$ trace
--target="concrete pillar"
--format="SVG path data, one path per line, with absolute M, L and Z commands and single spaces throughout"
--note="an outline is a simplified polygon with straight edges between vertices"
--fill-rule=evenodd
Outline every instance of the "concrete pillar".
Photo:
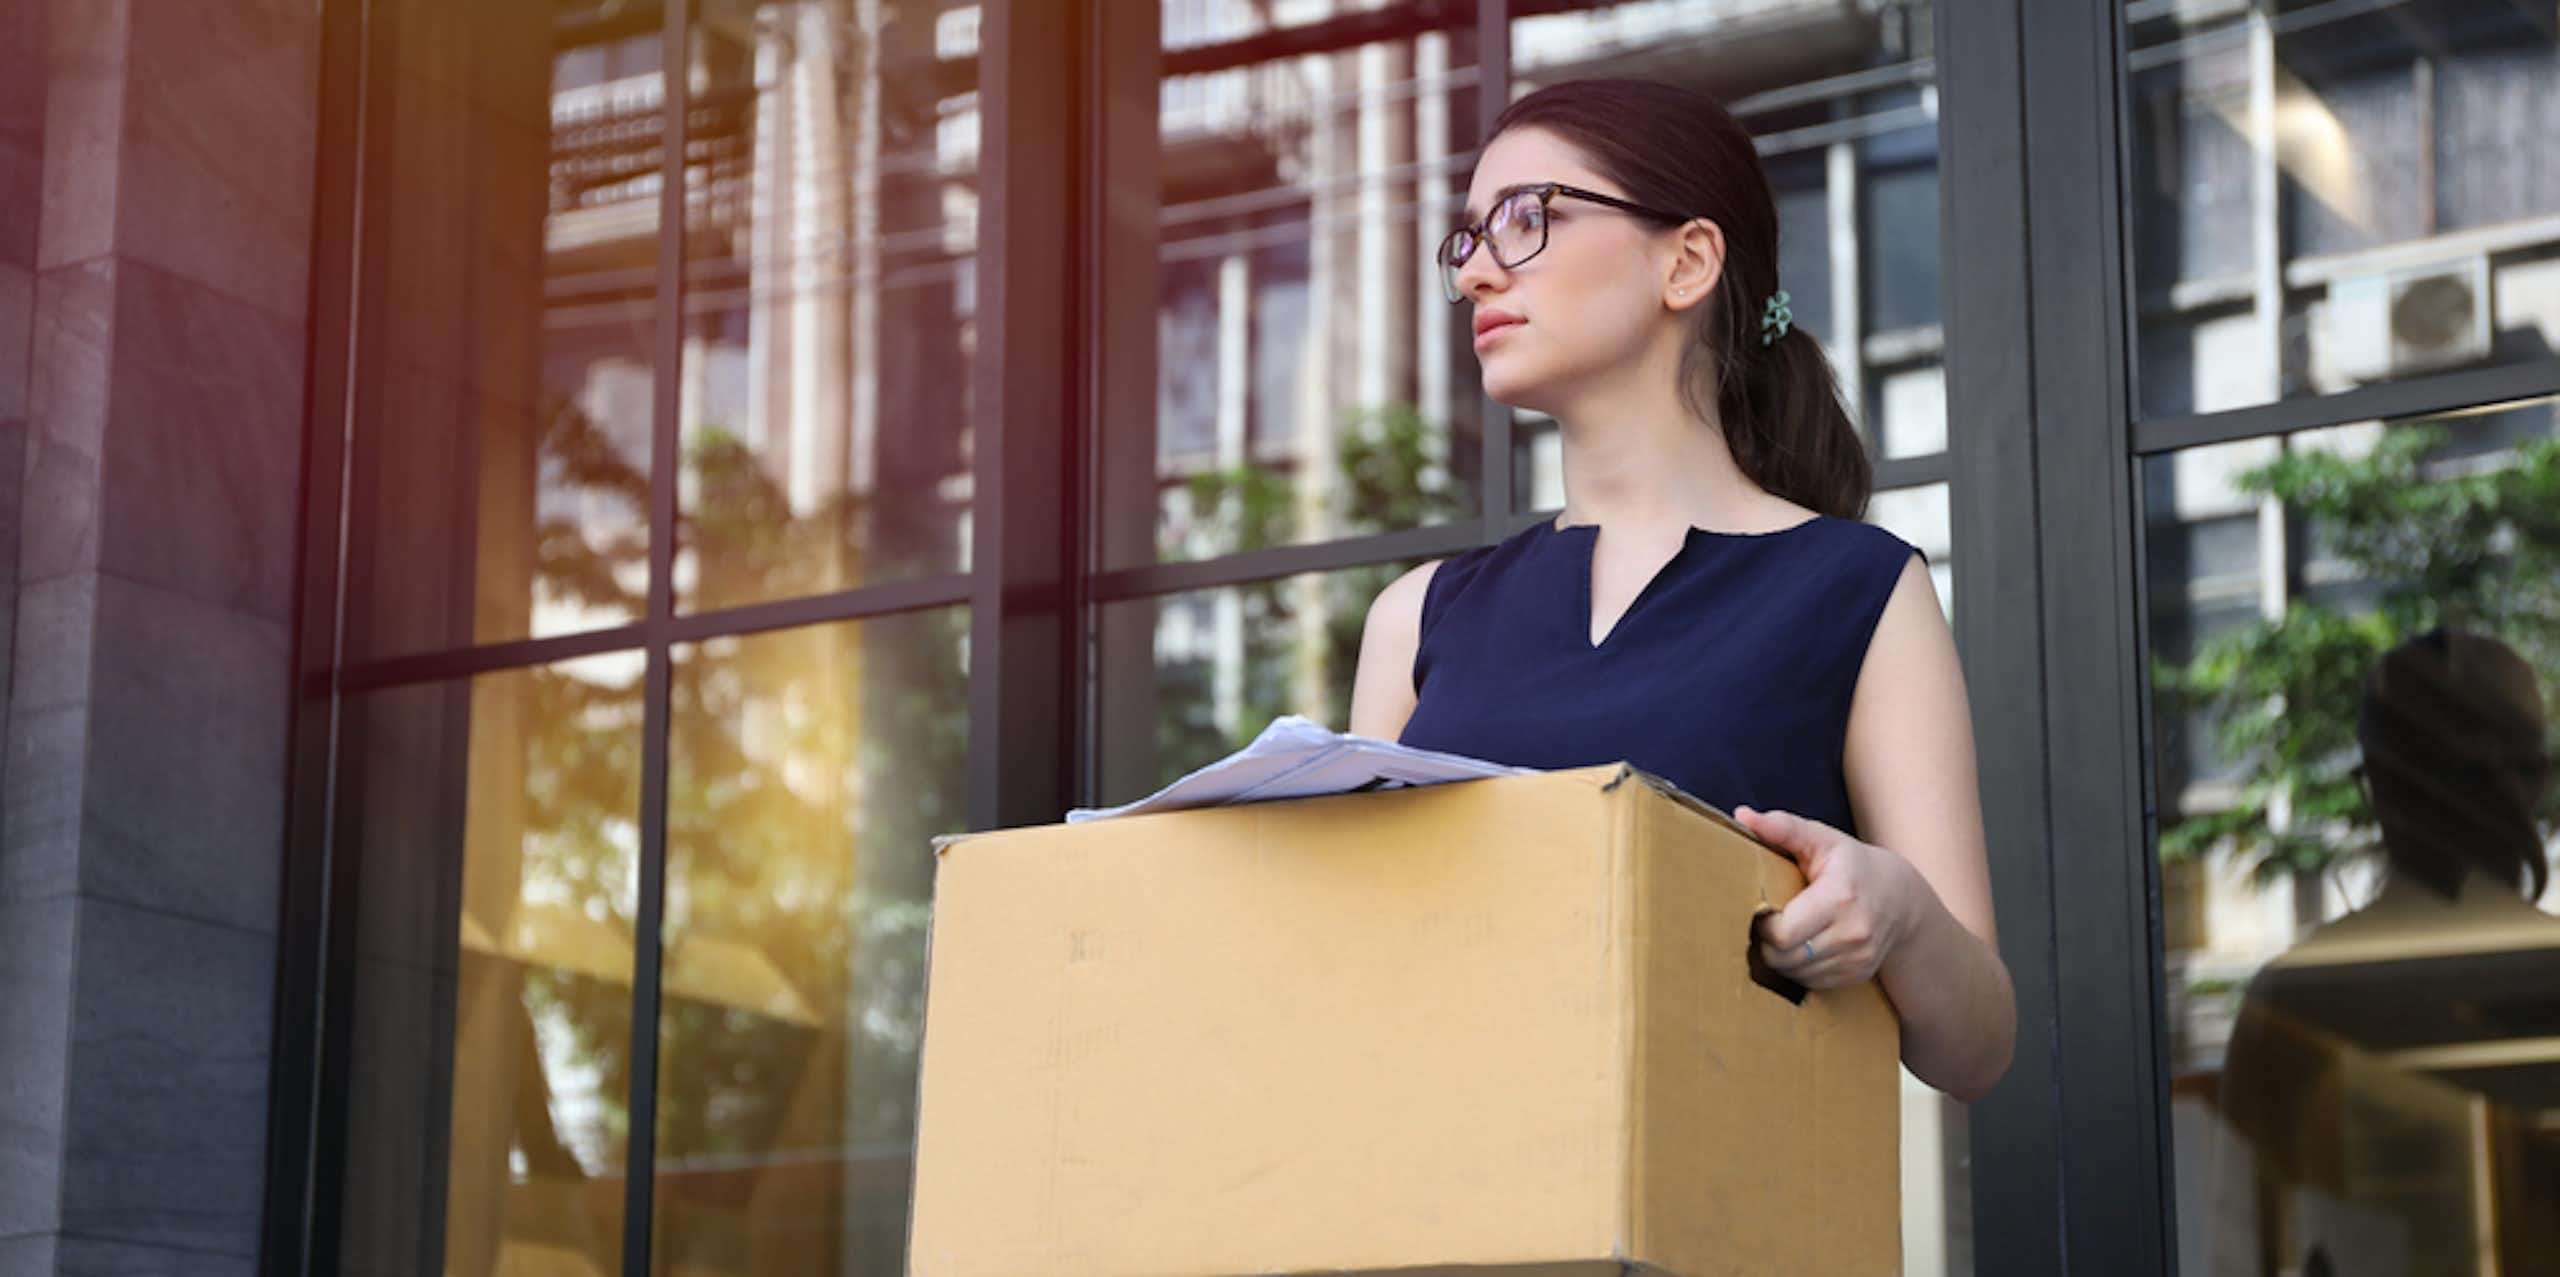
M 148 5 L 119 0 L 37 0 L 0 14 L 0 551 L 0 645 L 11 679 L 0 698 L 0 1083 L 0 1272 L 251 1273 L 260 1241 L 285 782 L 288 679 L 317 91 L 317 16 L 308 0 L 232 0 Z

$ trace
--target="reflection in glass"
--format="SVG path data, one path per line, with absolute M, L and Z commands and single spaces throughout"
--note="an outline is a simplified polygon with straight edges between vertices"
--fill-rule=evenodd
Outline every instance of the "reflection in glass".
M 1350 694 L 1367 607 L 1379 590 L 1414 565 L 1406 563 L 1318 573 L 1108 605 L 1103 610 L 1104 669 L 1102 695 L 1107 703 L 1149 707 L 1151 721 L 1124 725 L 1104 751 L 1101 801 L 1109 805 L 1133 800 L 1246 744 L 1275 718 L 1294 712 L 1338 730 L 1348 730 Z
M 677 650 L 674 670 L 653 1267 L 659 1273 L 841 1274 L 901 1272 L 933 860 L 930 839 L 966 828 L 966 611 L 943 609 L 703 642 Z
M 973 9 L 933 0 L 862 6 L 728 0 L 693 25 L 692 100 L 687 123 L 686 280 L 677 606 L 693 611 L 823 592 L 919 574 L 964 570 L 978 130 L 970 63 Z
M 638 842 L 641 681 L 637 655 L 618 655 L 360 696 L 348 704 L 349 780 L 363 795 L 345 862 L 358 877 L 347 1115 L 341 1262 L 347 1272 L 619 1272 L 621 1253 Z
M 2167 742 L 2154 760 L 2165 807 L 2162 855 L 2182 1271 L 2215 1273 L 2540 1271 L 2560 1249 L 2560 1216 L 2547 1209 L 2560 1176 L 2560 1056 L 2553 1056 L 2560 927 L 2544 885 L 2560 798 L 2547 782 L 2560 682 L 2560 432 L 2553 401 L 2541 400 L 2426 422 L 2352 425 L 2151 461 L 2145 472 L 2152 579 L 2155 713 Z
M 2473 365 L 2549 358 L 2560 335 L 2560 164 L 2540 142 L 2560 120 L 2560 27 L 2549 8 L 2489 0 L 2396 0 L 2366 4 L 2140 5 L 2130 18 L 2131 150 L 2141 410 L 2154 416 L 2218 411 Z
M 1105 438 L 1104 551 L 1115 567 L 1132 558 L 1185 559 L 1412 526 L 1476 510 L 1480 405 L 1461 312 L 1441 299 L 1431 252 L 1461 203 L 1478 111 L 1470 43 L 1442 32 L 1230 65 L 1211 55 L 1270 27 L 1302 24 L 1303 15 L 1250 0 L 1163 0 L 1161 33 L 1168 64 L 1160 111 L 1157 402 L 1154 431 L 1116 431 Z M 1411 450 L 1419 464 L 1390 473 L 1373 470 L 1365 441 L 1383 438 Z
M 1637 74 L 1681 83 L 1723 100 L 1758 140 L 1778 208 L 1780 273 L 1797 324 L 1820 339 L 1875 455 L 1891 459 L 1926 455 L 1946 450 L 1935 85 L 1930 57 L 1933 18 L 1926 2 L 1846 6 L 1787 0 L 1738 5 L 1716 0 L 1628 0 L 1513 20 L 1514 94 L 1578 76 Z M 1521 509 L 1561 507 L 1561 444 L 1554 421 L 1524 415 L 1514 426 L 1514 499 Z
M 657 126 L 664 86 L 657 29 L 603 13 L 614 5 L 390 0 L 396 14 L 371 36 L 392 43 L 389 72 L 366 91 L 384 114 L 381 235 L 362 249 L 380 273 L 367 295 L 360 406 L 353 437 L 351 656 L 368 657 L 559 634 L 633 621 L 645 597 L 659 191 L 663 178 Z

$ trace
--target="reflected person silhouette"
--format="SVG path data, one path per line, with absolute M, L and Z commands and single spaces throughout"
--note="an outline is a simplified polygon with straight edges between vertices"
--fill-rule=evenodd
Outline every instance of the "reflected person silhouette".
M 2395 647 L 2366 676 L 2357 716 L 2366 794 L 2380 829 L 2386 872 L 2372 902 L 2311 932 L 2252 979 L 2232 1031 L 2221 1084 L 2221 1115 L 2240 1139 L 2234 1156 L 2219 1159 L 2217 1219 L 2253 1219 L 2254 1236 L 2220 1236 L 2213 1271 L 2288 1276 L 2318 1272 L 2338 1277 L 2560 1273 L 2560 1035 L 2560 920 L 2534 907 L 2550 876 L 2537 810 L 2552 777 L 2543 704 L 2532 668 L 2508 646 L 2484 636 L 2436 630 Z

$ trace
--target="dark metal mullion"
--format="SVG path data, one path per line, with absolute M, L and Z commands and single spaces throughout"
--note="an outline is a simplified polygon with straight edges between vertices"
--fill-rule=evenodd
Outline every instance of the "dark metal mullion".
M 847 592 L 782 599 L 673 618 L 668 627 L 670 643 L 688 643 L 714 637 L 740 635 L 835 622 L 862 620 L 964 603 L 969 598 L 969 577 L 950 574 L 870 586 Z
M 1941 452 L 1898 458 L 1877 458 L 1872 463 L 1872 487 L 1879 492 L 1949 482 L 1955 470 L 1949 453 Z
M 2076 920 L 2053 935 L 2053 970 L 2061 1027 L 2055 1055 L 2065 1258 L 2125 1271 L 2168 1272 L 2175 1264 L 2166 1056 L 2162 1041 L 2156 858 L 2145 835 L 2140 748 L 2146 634 L 2136 607 L 2139 521 L 2133 458 L 2133 385 L 2122 267 L 2128 247 L 2122 166 L 2120 11 L 2110 3 L 2057 4 L 2023 3 L 2028 201 L 2035 232 L 2028 257 L 2037 337 L 2034 359 L 2042 565 L 2041 618 L 2049 677 L 2044 707 L 2051 813 L 2052 898 L 2056 914 Z
M 548 665 L 607 652 L 628 650 L 642 644 L 648 631 L 645 623 L 632 623 L 609 629 L 374 660 L 348 667 L 337 674 L 334 685 L 342 692 L 350 694 L 409 684 L 433 682 L 511 669 Z M 317 676 L 326 678 L 326 671 L 317 671 Z
M 332 923 L 354 917 L 353 864 L 332 865 L 337 813 L 340 698 L 325 675 L 338 662 L 344 639 L 348 433 L 354 414 L 349 388 L 356 385 L 364 226 L 380 224 L 380 206 L 369 211 L 361 193 L 367 144 L 382 127 L 380 113 L 366 110 L 373 47 L 369 5 L 325 4 L 319 13 L 322 75 L 313 205 L 314 247 L 309 299 L 299 527 L 301 551 L 296 572 L 283 861 L 260 1271 L 268 1277 L 293 1277 L 336 1270 L 343 1168 L 348 1046 L 354 947 L 351 927 Z M 305 671 L 321 675 L 315 689 Z
M 1510 534 L 1515 518 L 1516 484 L 1514 446 L 1514 419 L 1511 409 L 1484 392 L 1478 382 L 1482 447 L 1481 540 L 1493 543 Z M 1512 77 L 1512 48 L 1509 23 L 1512 0 L 1476 0 L 1476 41 L 1478 124 L 1474 150 L 1480 154 L 1490 139 L 1494 123 L 1510 102 Z
M 1489 533 L 1475 522 L 1466 521 L 1331 541 L 1280 547 L 1200 561 L 1149 564 L 1098 573 L 1089 582 L 1089 595 L 1095 604 L 1104 605 L 1157 596 L 1248 584 L 1298 575 L 1445 556 L 1478 545 Z M 1515 530 L 1506 524 L 1499 529 L 1500 536 Z
M 2195 447 L 2352 422 L 2398 419 L 2560 394 L 2560 357 L 2527 362 L 2475 368 L 2365 386 L 2332 394 L 2290 398 L 2262 405 L 2219 412 L 2136 422 L 2133 434 L 2135 454 L 2149 456 Z
M 1077 81 L 1088 74 L 1093 5 L 1065 0 L 998 0 L 983 9 L 980 46 L 981 196 L 976 404 L 972 521 L 975 564 L 970 599 L 969 826 L 978 830 L 1052 821 L 1070 804 L 1075 787 L 1078 697 L 1080 493 L 1078 461 L 1085 409 L 1077 372 L 1086 357 L 1075 336 L 1085 222 L 1094 213 L 1094 193 L 1081 189 L 1089 158 L 1079 141 L 1090 131 Z
M 967 602 L 970 578 L 960 574 L 946 574 L 674 616 L 666 625 L 666 641 L 679 645 L 711 638 L 886 616 Z M 556 663 L 644 646 L 652 630 L 645 621 L 602 630 L 416 654 L 367 662 L 345 669 L 336 682 L 342 690 L 363 691 Z M 317 691 L 324 682 L 308 681 L 305 690 Z M 312 677 L 326 680 L 324 669 Z
M 684 339 L 682 263 L 686 184 L 685 141 L 690 25 L 688 0 L 663 0 L 661 150 L 662 179 L 656 261 L 657 342 L 654 359 L 647 610 L 640 628 L 646 655 L 639 822 L 639 876 L 633 938 L 632 1006 L 623 1233 L 623 1271 L 627 1277 L 648 1277 L 653 1237 L 664 905 L 667 875 L 668 778 L 671 716 L 671 644 L 675 632 L 673 574 L 678 532 L 678 481 L 681 458 L 680 420 Z
M 1965 565 L 1967 600 L 1954 617 L 1976 725 L 1978 777 L 2002 954 L 2011 974 L 2017 1008 L 2018 1040 L 2009 1074 L 1967 1114 L 1975 1271 L 1987 1276 L 2064 1273 L 2066 1185 L 2060 1176 L 2062 1129 L 2056 1070 L 2061 1025 L 2052 953 L 2056 935 L 2044 705 L 2047 651 L 2042 630 L 2041 512 L 2035 499 L 2038 460 L 2033 398 L 2037 327 L 2030 278 L 2022 5 L 2049 0 L 1941 0 L 1935 11 L 1939 67 L 1948 85 L 1940 128 L 1949 416 L 1965 425 L 1950 435 L 1952 549 Z
M 1075 702 L 1073 800 L 1079 806 L 1102 805 L 1105 793 L 1144 785 L 1154 772 L 1157 686 L 1151 618 L 1107 611 L 1093 594 L 1092 575 L 1111 564 L 1155 559 L 1154 500 L 1114 502 L 1113 495 L 1153 491 L 1156 475 L 1157 308 L 1150 292 L 1134 298 L 1131 290 L 1085 287 L 1076 290 L 1082 318 L 1074 331 L 1087 335 L 1077 353 L 1089 389 L 1079 459 L 1083 543 L 1077 551 L 1074 627 L 1077 659 L 1065 676 Z M 1081 276 L 1089 280 L 1154 279 L 1160 274 L 1161 98 L 1165 60 L 1159 3 L 1097 5 L 1091 14 L 1089 67 L 1082 89 L 1090 116 L 1083 179 L 1089 192 L 1149 192 L 1145 200 L 1094 199 Z M 1142 423 L 1146 429 L 1105 430 L 1098 423 Z

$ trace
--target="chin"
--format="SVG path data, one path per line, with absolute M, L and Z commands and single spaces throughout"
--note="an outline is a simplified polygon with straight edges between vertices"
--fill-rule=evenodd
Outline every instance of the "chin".
M 1552 386 L 1549 379 L 1524 375 L 1518 371 L 1487 366 L 1482 369 L 1481 384 L 1485 396 L 1512 409 L 1554 415 Z

